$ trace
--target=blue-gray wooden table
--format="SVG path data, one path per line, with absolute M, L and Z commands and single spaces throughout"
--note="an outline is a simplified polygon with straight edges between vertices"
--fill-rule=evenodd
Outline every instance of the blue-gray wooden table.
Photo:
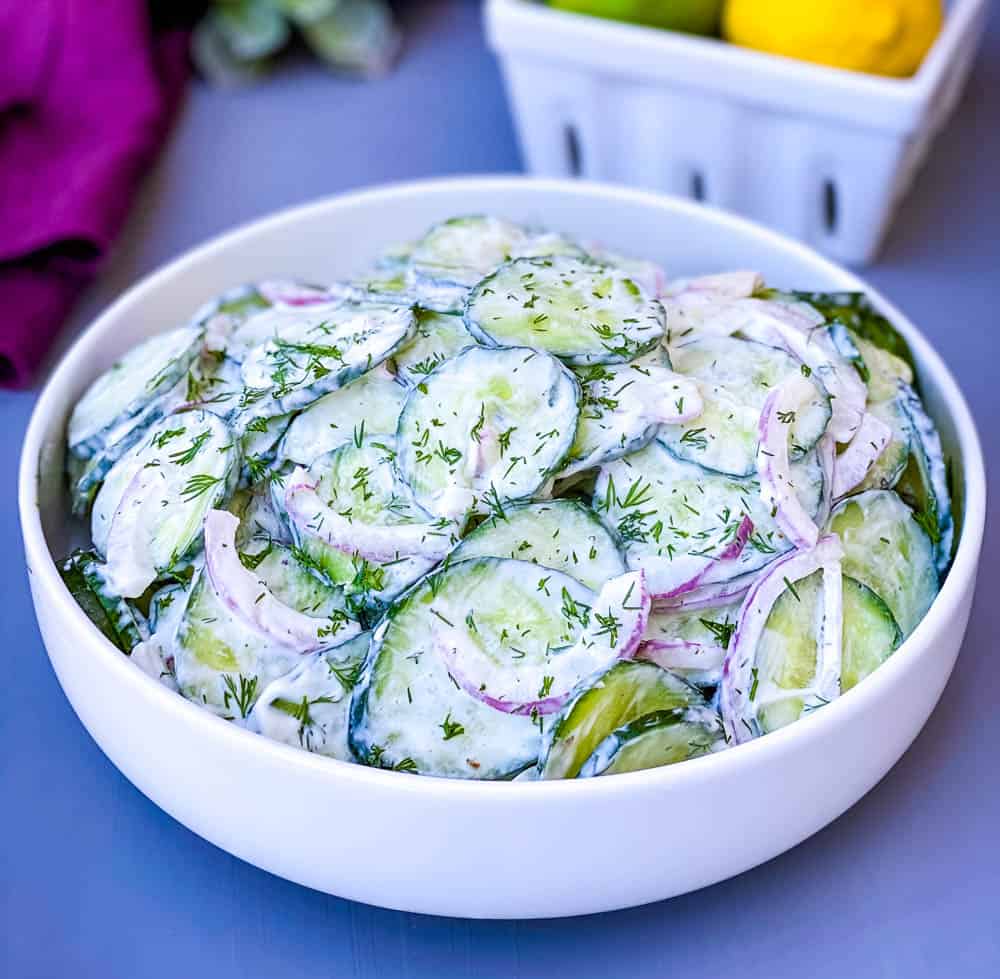
M 591 979 L 743 974 L 820 979 L 997 979 L 1000 964 L 1000 529 L 990 524 L 972 624 L 956 671 L 925 731 L 893 772 L 858 805 L 817 836 L 763 867 L 698 893 L 649 907 L 586 919 L 498 923 L 437 919 L 380 910 L 321 895 L 256 870 L 204 842 L 154 807 L 115 770 L 87 735 L 60 692 L 37 633 L 21 553 L 14 484 L 15 463 L 35 393 L 0 393 L 0 455 L 6 462 L 0 530 L 0 976 L 12 979 L 110 979 L 340 976 L 365 979 L 570 976 Z M 195 84 L 168 149 L 143 191 L 119 246 L 65 332 L 64 342 L 138 277 L 210 235 L 276 208 L 372 183 L 446 173 L 518 170 L 521 164 L 496 65 L 483 45 L 477 4 L 429 3 L 407 6 L 407 47 L 397 72 L 371 84 L 336 79 L 295 58 L 260 87 L 228 92 Z M 924 329 L 959 378 L 978 418 L 993 478 L 1000 458 L 1000 177 L 1000 20 L 997 16 L 957 116 L 935 146 L 870 277 Z M 725 845 L 707 838 L 690 846 Z

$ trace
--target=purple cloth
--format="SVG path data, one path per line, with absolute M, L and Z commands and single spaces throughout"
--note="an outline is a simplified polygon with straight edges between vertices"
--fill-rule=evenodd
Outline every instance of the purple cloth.
M 0 385 L 21 386 L 28 384 L 81 289 L 89 282 L 123 222 L 136 187 L 162 142 L 188 74 L 186 33 L 178 31 L 153 36 L 143 0 L 0 0 L 0 357 Z

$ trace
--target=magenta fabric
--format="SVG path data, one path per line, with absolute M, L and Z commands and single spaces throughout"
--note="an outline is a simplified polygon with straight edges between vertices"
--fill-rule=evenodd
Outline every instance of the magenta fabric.
M 0 343 L 0 385 L 21 386 L 29 383 L 80 291 L 89 282 L 121 226 L 138 183 L 162 144 L 188 74 L 186 33 L 178 31 L 153 36 L 144 0 L 0 0 Z

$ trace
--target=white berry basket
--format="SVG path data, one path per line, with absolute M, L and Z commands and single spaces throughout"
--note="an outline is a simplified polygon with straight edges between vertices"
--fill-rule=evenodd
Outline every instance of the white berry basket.
M 833 69 L 744 49 L 718 41 L 558 11 L 527 0 L 487 0 L 486 33 L 501 62 L 526 164 L 534 174 L 563 177 L 577 175 L 692 197 L 746 215 L 792 235 L 850 264 L 867 264 L 874 259 L 893 216 L 933 140 L 957 104 L 985 28 L 987 0 L 952 0 L 941 34 L 914 77 L 895 79 Z

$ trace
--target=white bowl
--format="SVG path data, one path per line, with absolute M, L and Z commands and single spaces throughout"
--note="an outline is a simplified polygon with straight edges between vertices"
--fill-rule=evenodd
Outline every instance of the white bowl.
M 949 371 L 913 325 L 859 279 L 792 241 L 737 218 L 680 200 L 589 183 L 499 177 L 420 182 L 336 197 L 282 213 L 223 236 L 185 255 L 129 290 L 84 333 L 61 362 L 39 399 L 24 442 L 20 473 L 20 510 L 33 599 L 49 658 L 77 715 L 112 762 L 151 800 L 198 834 L 260 868 L 335 895 L 397 909 L 476 918 L 560 916 L 622 908 L 669 897 L 727 878 L 778 855 L 826 825 L 873 787 L 900 757 L 927 720 L 953 668 L 969 617 L 986 512 L 982 453 L 968 408 Z M 89 381 L 138 340 L 184 320 L 207 297 L 244 281 L 285 274 L 323 281 L 357 271 L 379 248 L 415 235 L 433 221 L 456 214 L 489 211 L 601 240 L 611 248 L 662 261 L 671 275 L 752 266 L 774 283 L 801 288 L 865 290 L 899 327 L 913 347 L 927 404 L 955 466 L 961 529 L 955 564 L 926 618 L 898 652 L 870 678 L 829 706 L 776 733 L 726 752 L 655 771 L 586 780 L 548 783 L 472 783 L 388 772 L 326 759 L 249 734 L 188 703 L 141 672 L 94 628 L 63 585 L 54 562 L 69 548 L 72 532 L 62 474 L 64 430 L 68 414 Z

